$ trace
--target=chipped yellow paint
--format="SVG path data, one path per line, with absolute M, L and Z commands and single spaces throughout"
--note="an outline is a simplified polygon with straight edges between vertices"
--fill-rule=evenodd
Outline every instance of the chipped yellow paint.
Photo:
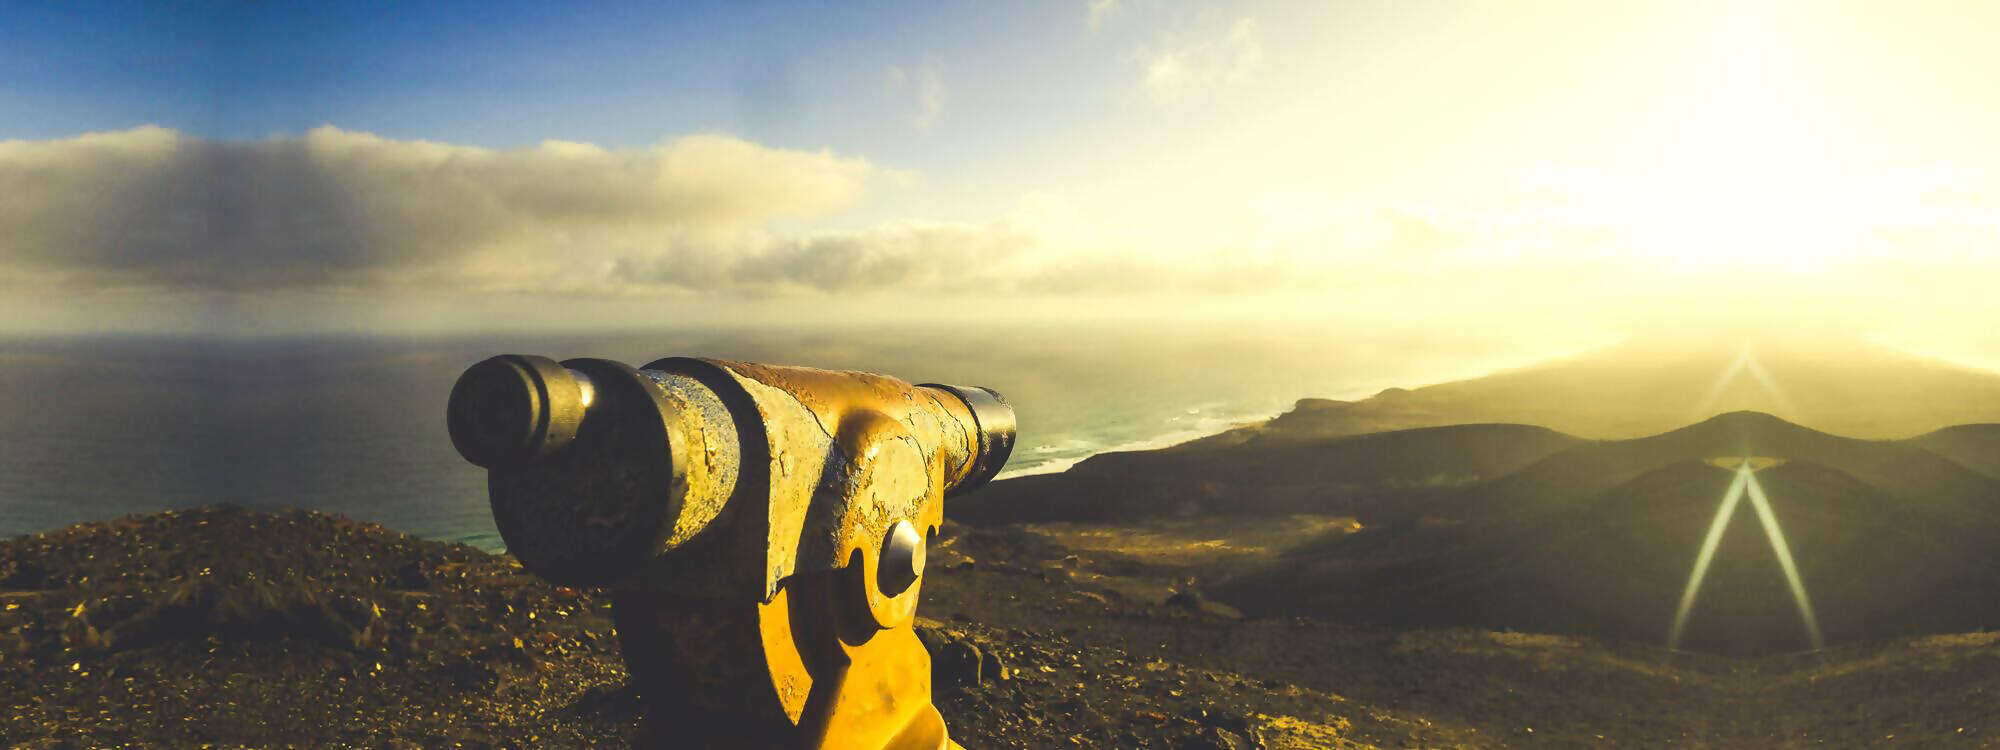
M 889 531 L 906 523 L 927 539 L 941 525 L 946 492 L 967 490 L 998 472 L 1013 444 L 1012 408 L 988 390 L 916 385 L 876 374 L 675 358 L 655 361 L 639 371 L 601 360 L 569 360 L 600 389 L 635 378 L 651 382 L 646 399 L 602 399 L 603 403 L 629 403 L 641 413 L 596 424 L 586 415 L 577 440 L 606 460 L 565 464 L 561 452 L 532 467 L 542 484 L 517 483 L 505 503 L 495 489 L 496 519 L 504 505 L 585 533 L 543 533 L 544 523 L 501 524 L 501 532 L 544 542 L 529 566 L 546 577 L 570 560 L 591 564 L 574 577 L 616 584 L 622 642 L 662 646 L 625 650 L 630 673 L 675 679 L 682 704 L 648 706 L 671 716 L 691 711 L 737 716 L 751 736 L 783 737 L 785 747 L 933 750 L 951 745 L 930 694 L 928 655 L 912 629 L 924 558 L 899 545 L 896 571 L 916 570 L 916 580 L 891 575 L 893 596 L 882 589 L 881 561 Z M 641 519 L 648 528 L 663 514 L 659 539 L 645 561 L 623 552 L 596 558 L 586 544 L 647 531 L 624 528 Z M 633 460 L 672 460 L 672 484 L 625 482 Z M 576 519 L 594 507 L 622 526 L 599 533 Z M 605 437 L 627 422 L 644 428 L 623 444 Z M 662 437 L 645 406 L 661 411 L 667 452 L 650 443 Z

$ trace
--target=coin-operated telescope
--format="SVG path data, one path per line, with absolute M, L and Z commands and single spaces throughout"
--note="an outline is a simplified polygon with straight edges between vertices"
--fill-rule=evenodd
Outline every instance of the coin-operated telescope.
M 928 543 L 942 521 L 942 498 L 978 488 L 1006 464 L 1015 438 L 1014 411 L 996 392 L 984 388 L 912 383 L 881 375 L 690 358 L 665 358 L 636 369 L 614 361 L 503 355 L 475 364 L 460 377 L 449 398 L 448 425 L 454 445 L 467 460 L 488 470 L 491 509 L 508 550 L 529 570 L 557 584 L 609 586 L 623 656 L 644 703 L 644 743 L 675 747 L 753 747 L 930 750 L 955 748 L 931 699 L 929 656 L 912 629 Z

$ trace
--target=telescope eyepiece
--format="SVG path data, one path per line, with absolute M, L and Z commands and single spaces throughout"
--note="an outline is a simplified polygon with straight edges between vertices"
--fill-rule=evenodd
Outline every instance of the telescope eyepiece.
M 572 441 L 594 392 L 589 379 L 545 357 L 525 355 L 500 355 L 477 363 L 460 376 L 451 393 L 447 410 L 448 427 L 454 447 L 467 461 L 488 469 L 547 457 Z

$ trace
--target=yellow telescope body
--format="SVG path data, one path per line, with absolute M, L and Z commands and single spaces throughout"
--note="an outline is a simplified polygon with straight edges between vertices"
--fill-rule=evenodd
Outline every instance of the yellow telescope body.
M 931 750 L 955 747 L 931 698 L 929 656 L 912 629 L 929 543 L 942 521 L 942 499 L 977 488 L 1001 471 L 1016 439 L 1013 409 L 988 388 L 912 384 L 884 375 L 693 358 L 663 358 L 637 369 L 609 360 L 502 355 L 475 364 L 460 377 L 451 394 L 446 416 L 453 444 L 467 460 L 488 470 L 490 507 L 508 550 L 530 571 L 555 583 L 610 587 L 621 650 L 645 709 L 642 743 L 660 746 Z

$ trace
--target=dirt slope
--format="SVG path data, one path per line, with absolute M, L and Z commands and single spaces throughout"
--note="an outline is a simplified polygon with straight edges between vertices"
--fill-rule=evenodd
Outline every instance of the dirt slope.
M 1990 706 L 2000 691 L 2000 647 L 1985 633 L 1838 648 L 1817 658 L 1738 662 L 1584 638 L 1452 629 L 1395 630 L 1290 618 L 1240 619 L 1188 590 L 1170 600 L 1126 593 L 1174 583 L 1186 569 L 1103 551 L 1077 551 L 1024 528 L 981 529 L 952 526 L 936 550 L 924 593 L 921 630 L 938 652 L 938 700 L 955 737 L 969 747 L 1658 747 L 1864 747 L 1894 739 L 1920 746 L 1981 746 L 2000 739 Z M 637 723 L 600 595 L 563 590 L 524 575 L 508 559 L 315 513 L 268 515 L 222 508 L 129 518 L 0 542 L 0 745 L 38 747 L 152 746 L 471 747 L 579 747 L 621 743 Z

